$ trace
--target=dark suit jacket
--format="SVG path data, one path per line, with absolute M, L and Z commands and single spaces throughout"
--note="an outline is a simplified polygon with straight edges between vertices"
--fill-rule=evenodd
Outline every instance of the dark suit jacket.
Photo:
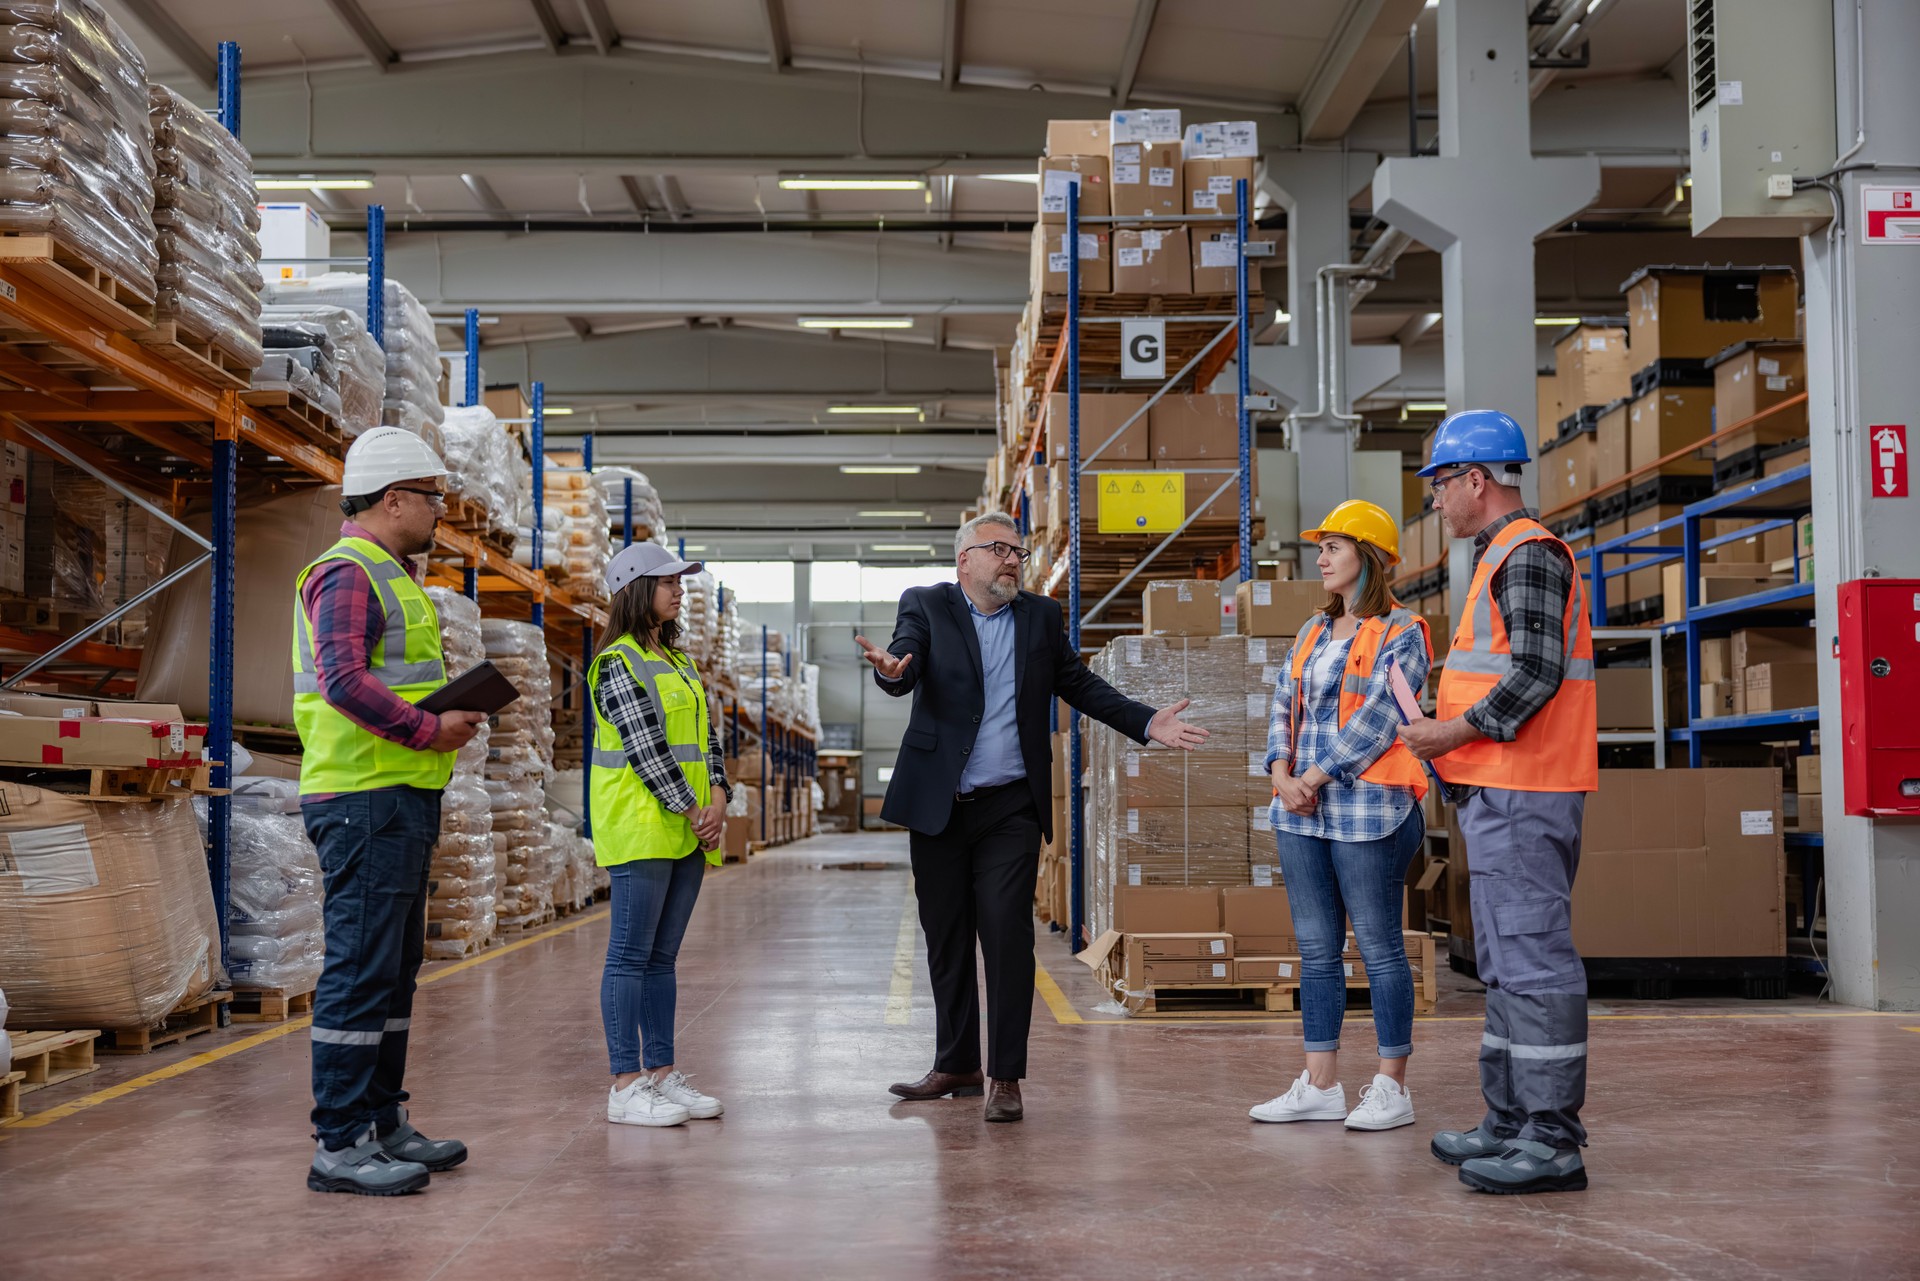
M 899 681 L 889 682 L 875 670 L 876 685 L 891 696 L 914 695 L 912 712 L 881 812 L 885 820 L 931 836 L 942 832 L 950 820 L 955 795 L 984 710 L 984 677 L 980 646 L 964 594 L 957 583 L 908 589 L 901 600 L 889 653 L 914 656 Z M 1125 697 L 1088 669 L 1070 647 L 1059 602 L 1024 591 L 1010 606 L 1015 613 L 1016 717 L 1020 751 L 1044 835 L 1051 838 L 1051 772 L 1050 709 L 1056 695 L 1083 713 L 1143 743 L 1155 709 Z

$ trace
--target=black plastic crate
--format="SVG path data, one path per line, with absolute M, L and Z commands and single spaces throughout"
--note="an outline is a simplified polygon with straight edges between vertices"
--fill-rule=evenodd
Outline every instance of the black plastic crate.
M 1650 363 L 1634 373 L 1631 380 L 1632 396 L 1637 399 L 1660 386 L 1712 386 L 1716 380 L 1705 359 L 1660 359 Z
M 1810 438 L 1801 438 L 1794 440 L 1766 446 L 1760 446 L 1762 462 L 1766 461 L 1807 448 L 1810 443 Z
M 1628 513 L 1630 497 L 1630 489 L 1624 486 L 1591 501 L 1590 505 L 1592 517 L 1596 526 L 1601 525 L 1624 518 Z
M 1549 531 L 1557 537 L 1564 538 L 1569 534 L 1589 527 L 1592 522 L 1588 504 L 1583 503 L 1568 510 L 1565 514 L 1544 523 Z
M 1703 475 L 1656 475 L 1635 483 L 1629 491 L 1626 513 L 1631 514 L 1656 505 L 1685 505 L 1710 497 L 1717 488 L 1714 477 Z
M 1763 474 L 1763 447 L 1754 446 L 1727 457 L 1715 459 L 1712 480 L 1714 490 L 1719 491 L 1760 479 Z
M 1601 405 L 1586 405 L 1580 407 L 1572 414 L 1562 418 L 1557 425 L 1557 433 L 1556 442 L 1596 430 L 1598 419 L 1603 409 Z

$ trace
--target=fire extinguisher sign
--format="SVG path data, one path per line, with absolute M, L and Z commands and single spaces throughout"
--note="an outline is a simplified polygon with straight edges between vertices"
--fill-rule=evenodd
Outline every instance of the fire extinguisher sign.
M 1907 443 L 1907 426 L 1884 424 L 1869 427 L 1868 434 L 1871 493 L 1875 498 L 1906 498 L 1909 494 Z

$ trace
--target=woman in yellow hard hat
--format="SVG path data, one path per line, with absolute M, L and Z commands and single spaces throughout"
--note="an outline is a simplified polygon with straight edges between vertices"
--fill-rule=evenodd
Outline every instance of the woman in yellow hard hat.
M 1412 1047 L 1413 985 L 1401 932 L 1404 876 L 1426 832 L 1420 805 L 1428 783 L 1421 766 L 1396 736 L 1402 720 L 1388 675 L 1395 666 L 1413 692 L 1424 688 L 1432 656 L 1425 621 L 1395 600 L 1390 587 L 1391 567 L 1398 562 L 1398 526 L 1382 508 L 1360 500 L 1343 502 L 1301 537 L 1319 544 L 1318 566 L 1330 599 L 1302 630 L 1290 652 L 1273 700 L 1266 760 L 1275 787 L 1271 819 L 1300 951 L 1306 1068 L 1285 1094 L 1250 1109 L 1257 1121 L 1340 1120 L 1353 1130 L 1384 1130 L 1412 1124 L 1414 1117 L 1404 1075 Z M 1348 918 L 1369 977 L 1379 1056 L 1379 1069 L 1350 1112 L 1337 1072 L 1337 1050 L 1347 991 L 1342 958 Z

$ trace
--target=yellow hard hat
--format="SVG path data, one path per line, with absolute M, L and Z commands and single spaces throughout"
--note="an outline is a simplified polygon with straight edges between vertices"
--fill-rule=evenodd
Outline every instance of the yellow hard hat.
M 1346 500 L 1330 511 L 1318 528 L 1302 531 L 1302 538 L 1316 542 L 1328 534 L 1343 535 L 1374 546 L 1386 554 L 1389 564 L 1399 564 L 1399 528 L 1386 511 L 1377 505 L 1361 500 Z

